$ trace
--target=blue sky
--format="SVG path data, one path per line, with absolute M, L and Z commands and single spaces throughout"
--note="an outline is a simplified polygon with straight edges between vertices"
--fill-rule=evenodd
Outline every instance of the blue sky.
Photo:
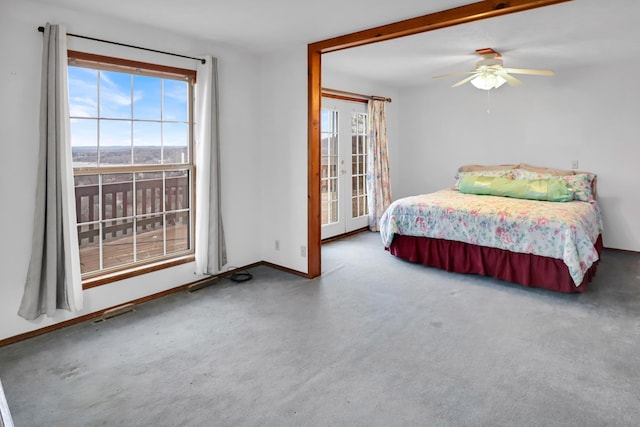
M 188 146 L 188 129 L 187 82 L 136 75 L 132 78 L 129 74 L 70 66 L 68 70 L 72 142 L 72 146 L 98 147 L 98 119 L 100 119 L 100 129 L 99 142 L 101 147 L 148 146 Z M 100 105 L 98 105 L 98 90 L 100 94 Z

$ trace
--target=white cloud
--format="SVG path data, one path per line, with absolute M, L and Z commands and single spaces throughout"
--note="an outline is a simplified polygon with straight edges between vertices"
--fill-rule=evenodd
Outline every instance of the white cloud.
M 70 117 L 96 117 L 97 108 L 97 104 L 95 100 L 89 97 L 83 97 L 77 96 L 75 97 L 70 97 L 70 103 L 69 101 L 70 111 Z

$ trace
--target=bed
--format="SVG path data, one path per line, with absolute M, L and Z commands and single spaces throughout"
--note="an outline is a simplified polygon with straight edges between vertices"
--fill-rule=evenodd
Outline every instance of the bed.
M 433 193 L 413 196 L 397 200 L 390 205 L 380 220 L 380 234 L 385 248 L 396 257 L 453 272 L 484 275 L 530 287 L 538 287 L 560 292 L 583 292 L 595 274 L 602 249 L 602 218 L 596 199 L 596 177 L 593 173 L 541 168 L 525 164 L 493 166 L 464 166 L 459 169 L 453 186 Z M 519 194 L 512 194 L 502 188 L 497 192 L 487 190 L 487 182 L 496 187 L 497 181 L 508 186 L 548 185 L 547 199 L 532 200 Z M 552 183 L 558 183 L 563 189 L 564 201 L 548 201 Z

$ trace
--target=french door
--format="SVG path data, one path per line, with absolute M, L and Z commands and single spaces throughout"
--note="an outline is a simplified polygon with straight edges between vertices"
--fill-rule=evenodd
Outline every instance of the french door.
M 366 178 L 368 137 L 366 103 L 344 101 L 323 97 L 321 119 L 321 200 L 322 240 L 368 226 L 368 217 Z

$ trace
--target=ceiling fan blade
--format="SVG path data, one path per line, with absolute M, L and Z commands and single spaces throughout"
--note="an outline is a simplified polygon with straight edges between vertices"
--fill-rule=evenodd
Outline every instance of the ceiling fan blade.
M 516 74 L 537 75 L 552 76 L 555 74 L 553 71 L 549 70 L 523 69 L 515 68 L 504 68 L 505 72 L 510 73 Z
M 517 86 L 523 83 L 522 81 L 506 73 L 501 73 L 500 76 L 503 77 L 510 86 Z
M 471 74 L 477 72 L 475 71 L 465 71 L 461 72 L 458 72 L 441 75 L 431 77 L 433 78 L 438 78 L 454 76 L 467 74 Z
M 474 72 L 472 75 L 456 83 L 451 86 L 453 88 L 463 85 L 471 80 L 480 74 Z

